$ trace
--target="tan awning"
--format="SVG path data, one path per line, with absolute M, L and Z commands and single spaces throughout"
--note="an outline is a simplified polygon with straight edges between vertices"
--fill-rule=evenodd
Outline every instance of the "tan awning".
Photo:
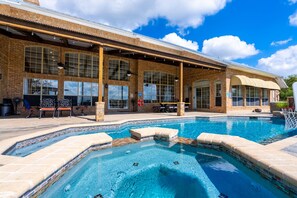
M 261 79 L 255 78 L 250 78 L 246 76 L 242 75 L 233 75 L 231 81 L 231 85 L 242 85 L 255 87 L 262 88 L 270 89 L 275 90 L 280 90 L 280 86 L 276 83 L 272 81 L 265 81 Z

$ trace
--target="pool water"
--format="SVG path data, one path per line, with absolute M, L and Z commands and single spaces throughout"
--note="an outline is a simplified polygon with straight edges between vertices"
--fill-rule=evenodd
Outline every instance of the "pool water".
M 167 145 L 166 143 L 150 141 L 126 146 L 93 152 L 81 161 L 44 192 L 40 197 L 93 197 L 101 195 L 105 198 L 117 197 L 122 198 L 142 197 L 146 198 L 157 197 L 171 198 L 198 197 L 239 197 L 243 198 L 258 197 L 286 197 L 286 195 L 275 187 L 270 183 L 229 156 L 221 152 L 177 144 L 173 145 Z
M 129 130 L 133 128 L 154 127 L 161 127 L 178 129 L 180 138 L 181 137 L 196 139 L 202 132 L 232 135 L 239 136 L 258 143 L 269 143 L 295 135 L 297 135 L 297 130 L 293 131 L 285 131 L 285 122 L 283 119 L 275 118 L 258 118 L 258 119 L 246 117 L 218 117 L 214 118 L 198 118 L 175 120 L 162 121 L 162 122 L 156 120 L 154 123 L 146 124 L 142 124 L 140 123 L 131 125 L 127 124 L 124 125 L 115 129 L 81 132 L 72 132 L 41 142 L 23 148 L 13 149 L 6 153 L 7 155 L 20 156 L 25 156 L 30 154 L 47 146 L 71 136 L 88 134 L 102 132 L 107 132 L 113 139 L 120 138 L 130 137 L 130 133 Z

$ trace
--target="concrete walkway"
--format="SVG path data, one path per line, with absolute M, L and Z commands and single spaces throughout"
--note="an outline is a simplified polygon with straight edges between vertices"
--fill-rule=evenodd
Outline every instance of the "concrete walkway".
M 53 118 L 49 117 L 40 119 L 38 118 L 33 118 L 11 117 L 0 117 L 0 141 L 10 138 L 24 135 L 48 129 L 56 127 L 65 125 L 80 124 L 91 124 L 95 123 L 95 115 L 88 115 L 90 116 L 67 117 L 57 118 Z M 164 118 L 168 119 L 173 118 L 177 118 L 176 113 L 121 113 L 119 114 L 111 114 L 105 115 L 105 122 L 112 122 L 124 120 L 145 119 L 153 119 Z M 220 116 L 226 116 L 227 114 L 216 113 L 200 112 L 186 112 L 185 116 L 209 117 Z M 250 113 L 234 112 L 227 115 L 236 116 L 271 116 L 271 114 L 265 113 Z

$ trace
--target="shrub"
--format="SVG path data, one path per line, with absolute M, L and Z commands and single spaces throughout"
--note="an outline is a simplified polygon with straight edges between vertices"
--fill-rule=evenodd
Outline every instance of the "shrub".
M 289 106 L 287 102 L 283 101 L 279 101 L 281 102 L 277 102 L 276 105 L 279 109 L 288 108 L 288 106 Z

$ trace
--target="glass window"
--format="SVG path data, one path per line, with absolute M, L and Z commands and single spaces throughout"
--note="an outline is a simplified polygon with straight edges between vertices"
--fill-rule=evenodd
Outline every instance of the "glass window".
M 268 89 L 262 89 L 262 106 L 268 106 L 269 104 L 269 93 L 268 95 L 269 91 Z
M 98 56 L 94 56 L 85 54 L 75 53 L 65 53 L 65 63 L 66 67 L 65 70 L 65 75 L 68 76 L 75 76 L 91 78 L 98 78 L 98 72 L 99 60 Z
M 58 51 L 53 50 L 48 48 L 43 48 L 43 68 L 43 73 L 48 74 L 58 74 L 58 69 L 57 65 L 59 58 L 59 56 Z
M 242 90 L 242 86 L 238 86 L 240 85 L 236 86 L 232 86 L 232 105 L 235 106 L 243 106 L 243 99 Z
M 78 54 L 76 53 L 66 53 L 65 56 L 65 66 L 66 64 L 65 71 L 65 75 L 68 76 L 78 76 Z
M 58 80 L 41 79 L 37 79 L 34 78 L 30 79 L 24 79 L 24 83 L 23 87 L 24 89 L 23 93 L 24 95 L 24 99 L 28 100 L 31 106 L 39 106 L 42 99 L 43 98 L 52 98 L 56 100 L 57 99 L 58 91 Z
M 84 82 L 69 81 L 65 81 L 64 84 L 64 97 L 72 100 L 72 105 L 74 106 L 78 106 L 82 105 L 87 106 L 91 106 L 95 104 L 98 100 L 98 83 Z
M 109 79 L 111 80 L 115 80 L 128 81 L 129 79 L 127 75 L 127 73 L 130 69 L 129 62 L 124 61 L 120 60 L 109 60 Z
M 80 54 L 79 69 L 79 76 L 82 77 L 90 77 L 88 78 L 92 77 L 92 56 L 83 54 Z
M 144 87 L 144 101 L 150 101 L 155 102 L 159 101 L 157 99 L 157 85 L 153 84 L 145 84 Z
M 222 106 L 222 86 L 220 81 L 218 82 L 216 82 L 215 85 L 215 106 Z
M 170 74 L 159 72 L 155 72 L 148 71 L 144 72 L 144 83 L 143 88 L 144 102 L 147 103 L 170 102 L 173 102 L 175 99 L 174 78 L 174 76 Z
M 260 106 L 259 90 L 259 88 L 253 87 L 246 87 L 246 105 L 249 106 Z
M 99 57 L 97 56 L 93 56 L 93 68 L 92 77 L 94 78 L 98 78 L 99 76 L 98 77 L 99 67 Z
M 57 61 L 58 63 L 59 57 L 59 53 L 56 51 L 49 48 L 47 48 L 32 46 L 34 47 L 26 47 L 25 50 L 25 71 L 28 72 L 35 73 L 54 74 L 58 74 Z
M 108 105 L 109 109 L 128 109 L 128 101 L 129 95 L 128 86 L 121 86 L 113 85 L 109 85 L 108 88 Z

